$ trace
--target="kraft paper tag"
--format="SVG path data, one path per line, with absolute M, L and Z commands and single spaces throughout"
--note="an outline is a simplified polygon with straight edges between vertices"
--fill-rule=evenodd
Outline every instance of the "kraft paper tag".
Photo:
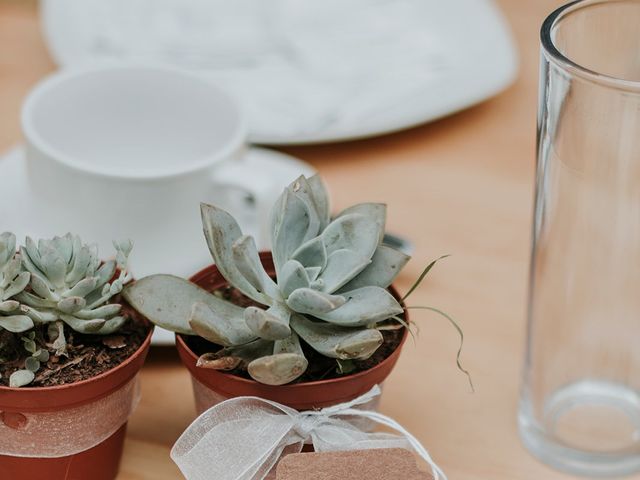
M 291 454 L 283 458 L 277 467 L 276 480 L 393 480 L 433 480 L 431 475 L 418 469 L 414 455 L 409 451 L 402 449 L 373 449 L 368 450 L 336 452 Z

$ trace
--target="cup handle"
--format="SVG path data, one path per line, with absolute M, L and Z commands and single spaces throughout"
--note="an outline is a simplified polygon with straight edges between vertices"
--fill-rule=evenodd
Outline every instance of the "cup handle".
M 269 221 L 271 208 L 284 186 L 281 178 L 269 169 L 262 169 L 248 163 L 241 158 L 237 160 L 219 165 L 214 172 L 214 189 L 225 191 L 225 205 L 236 219 L 245 233 L 254 237 L 259 250 L 267 250 L 271 248 L 270 241 Z

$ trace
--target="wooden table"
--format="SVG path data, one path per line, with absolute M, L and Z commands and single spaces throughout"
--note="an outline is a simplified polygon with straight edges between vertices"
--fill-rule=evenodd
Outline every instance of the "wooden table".
M 419 312 L 412 317 L 422 327 L 417 343 L 408 343 L 397 367 L 386 386 L 381 410 L 409 428 L 427 447 L 452 480 L 512 479 L 545 480 L 572 478 L 550 470 L 533 459 L 520 445 L 515 424 L 525 329 L 525 298 L 532 203 L 538 58 L 538 28 L 546 14 L 559 4 L 559 0 L 499 1 L 511 23 L 521 54 L 520 76 L 512 88 L 488 102 L 435 123 L 378 139 L 323 146 L 285 149 L 315 166 L 329 183 L 337 209 L 359 201 L 383 201 L 389 204 L 389 229 L 412 238 L 417 244 L 415 258 L 397 284 L 405 290 L 427 261 L 446 252 L 454 255 L 436 267 L 421 290 L 412 297 L 412 304 L 439 306 L 453 315 L 463 326 L 466 338 L 463 360 L 473 375 L 477 393 L 471 395 L 465 377 L 456 371 L 455 358 L 458 341 L 455 331 L 439 317 Z M 168 456 L 171 444 L 195 416 L 189 378 L 171 349 L 153 350 L 142 373 L 143 399 L 130 423 L 120 480 L 167 479 L 182 478 Z M 1 0 L 0 5 L 0 151 L 20 141 L 18 114 L 22 98 L 35 82 L 54 67 L 43 46 L 33 2 Z M 0 224 L 0 231 L 11 226 Z

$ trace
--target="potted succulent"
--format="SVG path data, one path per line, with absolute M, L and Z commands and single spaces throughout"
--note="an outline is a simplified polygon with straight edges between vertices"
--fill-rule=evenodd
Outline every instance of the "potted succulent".
M 127 419 L 137 399 L 138 392 L 135 377 L 143 363 L 149 346 L 152 326 L 132 309 L 121 303 L 121 290 L 132 278 L 125 266 L 132 247 L 131 241 L 114 242 L 117 258 L 101 262 L 96 246 L 83 244 L 78 236 L 66 235 L 36 242 L 29 238 L 16 252 L 16 237 L 9 232 L 0 235 L 0 478 L 19 480 L 38 478 L 92 479 L 113 480 L 118 471 Z
M 327 191 L 318 176 L 299 178 L 286 188 L 273 207 L 271 219 L 272 252 L 259 253 L 252 237 L 243 235 L 233 216 L 221 209 L 207 204 L 201 205 L 204 233 L 215 263 L 187 280 L 169 275 L 153 275 L 139 280 L 125 288 L 124 295 L 136 310 L 157 325 L 174 331 L 180 357 L 192 375 L 197 407 L 199 412 L 222 400 L 238 396 L 259 396 L 302 410 L 329 406 L 353 399 L 384 381 L 394 367 L 408 332 L 409 319 L 402 300 L 391 284 L 410 257 L 382 243 L 386 217 L 386 205 L 369 203 L 351 206 L 331 220 Z

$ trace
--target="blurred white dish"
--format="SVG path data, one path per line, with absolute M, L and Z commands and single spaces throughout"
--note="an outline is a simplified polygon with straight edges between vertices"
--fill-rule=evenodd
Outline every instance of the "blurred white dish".
M 249 120 L 250 140 L 255 143 L 274 144 L 316 143 L 367 137 L 414 126 L 471 106 L 501 91 L 513 81 L 518 66 L 509 28 L 492 0 L 328 0 L 321 2 L 301 2 L 297 0 L 239 0 L 232 2 L 208 0 L 42 0 L 42 17 L 46 40 L 57 63 L 69 68 L 95 62 L 130 60 L 158 61 L 198 70 L 236 94 L 241 100 Z
M 56 233 L 63 234 L 67 231 L 53 232 L 46 225 L 46 219 L 52 215 L 51 205 L 41 203 L 33 193 L 27 174 L 24 148 L 20 146 L 15 148 L 0 158 L 0 177 L 3 181 L 3 187 L 0 191 L 0 218 L 2 222 L 0 231 L 7 230 L 14 232 L 21 241 L 28 235 L 35 237 L 45 237 Z M 252 148 L 247 151 L 242 163 L 250 167 L 257 176 L 266 171 L 280 178 L 283 188 L 301 174 L 308 176 L 316 172 L 311 166 L 293 157 L 269 149 Z M 200 249 L 180 249 L 178 254 L 184 265 L 183 271 L 173 272 L 187 277 L 212 262 L 203 236 Z M 133 275 L 139 277 L 164 270 L 161 265 L 136 262 L 136 250 L 146 250 L 153 249 L 155 245 L 145 245 L 138 242 L 135 246 L 131 257 Z M 153 338 L 153 344 L 173 344 L 173 333 L 157 328 Z M 93 242 L 99 240 L 89 234 L 84 234 L 84 241 Z M 131 237 L 135 242 L 136 234 L 132 231 Z M 140 228 L 146 228 L 144 222 L 140 222 Z

